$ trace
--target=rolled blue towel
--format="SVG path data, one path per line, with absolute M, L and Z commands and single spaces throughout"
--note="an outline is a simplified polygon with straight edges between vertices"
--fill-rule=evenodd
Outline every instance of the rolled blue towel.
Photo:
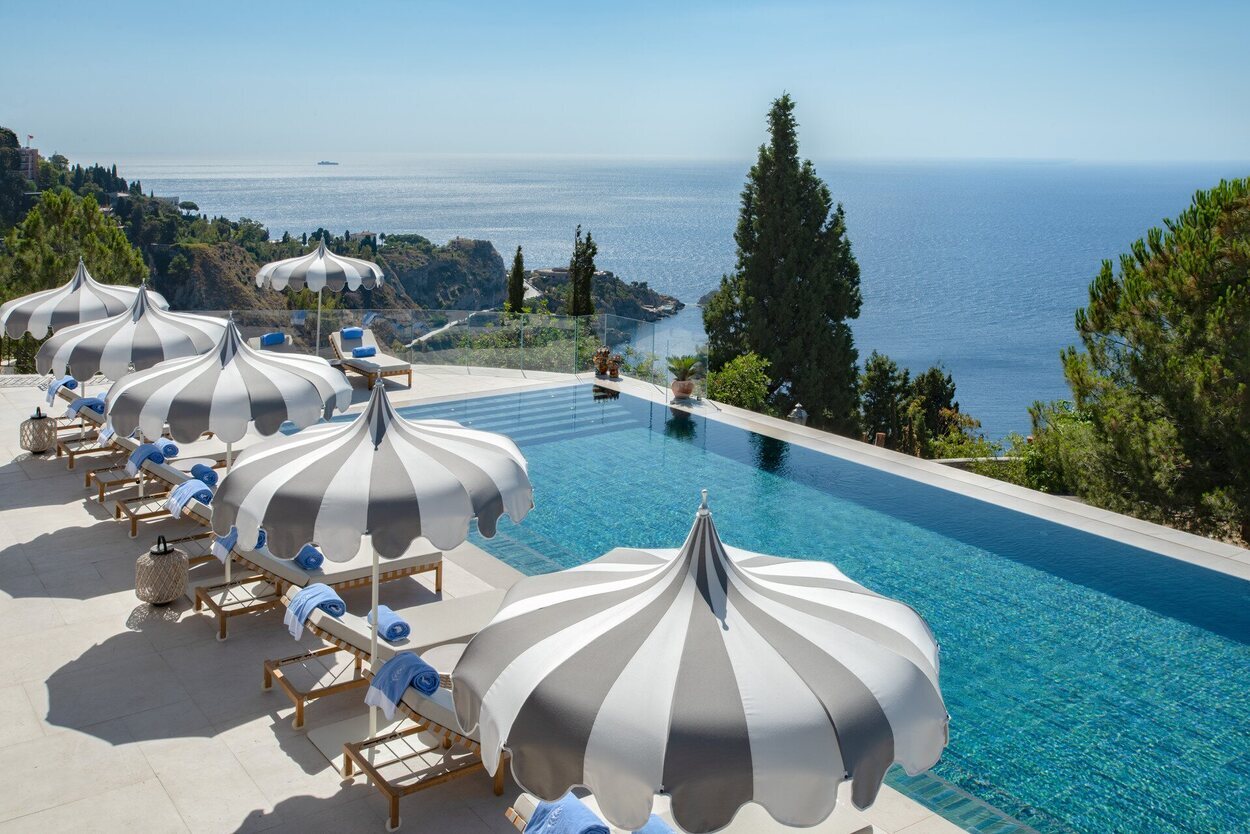
M 340 330 L 341 338 L 345 340 L 354 340 L 363 338 L 363 328 L 359 327 L 347 327 Z
M 379 635 L 387 641 L 393 643 L 407 638 L 411 632 L 410 625 L 387 605 L 379 605 L 378 610 Z M 367 618 L 369 623 L 373 624 L 373 612 L 371 611 Z
M 216 471 L 211 467 L 205 464 L 196 464 L 189 469 L 191 476 L 201 481 L 209 487 L 215 487 L 218 483 L 219 477 Z
M 553 802 L 543 801 L 539 803 L 524 830 L 524 834 L 610 834 L 607 825 L 592 811 L 571 793 L 567 793 L 560 799 Z
M 223 536 L 215 536 L 211 549 L 212 554 L 224 564 L 230 552 L 236 546 L 238 539 L 238 531 L 236 527 L 232 526 L 229 532 Z M 252 549 L 253 551 L 262 549 L 265 545 L 267 538 L 265 531 L 262 527 L 259 531 L 257 542 Z
M 167 460 L 177 457 L 179 453 L 179 449 L 177 445 L 170 441 L 164 440 L 157 440 L 154 444 L 159 451 L 164 457 Z
M 147 460 L 151 460 L 155 463 L 160 464 L 165 462 L 165 456 L 155 443 L 142 443 L 130 455 L 125 469 L 129 475 L 134 476 L 138 474 L 139 469 Z
M 304 624 L 313 610 L 318 608 L 336 618 L 341 618 L 346 612 L 346 605 L 336 592 L 328 586 L 321 583 L 313 583 L 296 593 L 288 607 L 283 621 L 295 639 L 302 638 Z
M 47 392 L 46 399 L 47 404 L 52 405 L 60 388 L 64 387 L 68 390 L 76 390 L 78 386 L 78 382 L 73 376 L 67 375 L 51 381 Z
M 389 720 L 393 718 L 395 710 L 409 686 L 428 696 L 437 691 L 440 685 L 439 673 L 414 652 L 400 652 L 390 659 L 374 674 L 365 697 L 365 704 L 381 708 Z
M 376 356 L 376 348 L 373 346 L 360 346 L 362 347 L 357 347 L 352 350 L 352 356 L 355 358 L 364 358 Z
M 285 344 L 286 339 L 285 334 L 279 332 L 265 333 L 260 338 L 260 344 L 263 346 L 272 346 Z
M 181 516 L 186 505 L 192 500 L 196 500 L 204 504 L 210 504 L 213 497 L 213 491 L 208 485 L 198 479 L 192 479 L 178 485 L 172 490 L 166 502 L 166 509 L 176 518 Z
M 80 411 L 84 408 L 90 409 L 96 413 L 102 415 L 105 409 L 105 402 L 103 398 L 97 396 L 95 397 L 81 397 L 77 398 L 70 403 L 66 413 L 67 417 L 76 417 Z
M 297 554 L 292 560 L 298 565 L 305 570 L 309 571 L 318 570 L 324 561 L 324 556 L 317 548 L 310 544 L 306 544 Z

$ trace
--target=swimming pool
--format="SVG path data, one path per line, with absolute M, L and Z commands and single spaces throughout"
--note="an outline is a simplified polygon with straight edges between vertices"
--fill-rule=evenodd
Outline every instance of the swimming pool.
M 709 489 L 719 531 L 727 543 L 750 550 L 832 561 L 856 581 L 915 606 L 929 622 L 942 644 L 942 684 L 951 720 L 951 742 L 934 774 L 1041 832 L 1250 831 L 1250 583 L 874 469 L 630 396 L 597 399 L 591 386 L 584 385 L 401 408 L 406 417 L 447 418 L 513 436 L 528 457 L 537 506 L 520 526 L 501 521 L 497 538 L 474 541 L 527 574 L 576 565 L 617 546 L 678 547 L 688 531 L 701 487 Z M 889 781 L 905 792 L 918 789 L 895 769 Z

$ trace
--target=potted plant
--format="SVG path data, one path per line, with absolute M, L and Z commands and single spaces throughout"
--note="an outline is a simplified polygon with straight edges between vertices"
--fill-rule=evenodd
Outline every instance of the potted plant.
M 687 399 L 693 394 L 695 387 L 694 380 L 701 368 L 698 357 L 691 355 L 669 357 L 668 364 L 669 371 L 673 376 L 671 389 L 676 399 Z
M 593 364 L 597 375 L 601 377 L 607 375 L 609 360 L 611 353 L 610 349 L 606 345 L 596 349 L 593 355 Z
M 608 367 L 609 377 L 613 379 L 619 378 L 621 368 L 624 362 L 622 354 L 612 354 L 608 361 Z

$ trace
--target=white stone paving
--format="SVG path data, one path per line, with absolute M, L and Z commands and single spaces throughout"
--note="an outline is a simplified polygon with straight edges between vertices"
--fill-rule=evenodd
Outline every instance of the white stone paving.
M 292 707 L 278 690 L 261 691 L 261 661 L 298 652 L 276 611 L 232 620 L 229 641 L 217 643 L 212 619 L 181 602 L 162 609 L 140 604 L 133 594 L 134 560 L 159 532 L 172 537 L 197 529 L 187 522 L 167 520 L 143 529 L 136 540 L 83 490 L 81 468 L 68 472 L 63 461 L 33 458 L 17 449 L 17 426 L 43 398 L 34 388 L 0 388 L 0 595 L 0 758 L 0 832 L 53 830 L 182 832 L 280 831 L 382 831 L 386 806 L 380 795 L 360 779 L 347 786 L 301 730 L 291 728 Z M 514 832 L 503 813 L 518 789 L 509 781 L 503 797 L 493 796 L 488 778 L 479 772 L 402 800 L 405 832 Z M 400 404 L 572 382 L 572 376 L 418 367 L 413 391 L 388 385 Z M 505 583 L 516 573 L 468 544 L 448 555 L 444 593 L 454 596 Z M 878 803 L 863 816 L 883 832 L 917 834 L 959 829 L 887 787 Z M 358 694 L 348 693 L 310 704 L 306 729 L 339 721 L 365 710 Z M 384 585 L 383 600 L 399 605 L 433 597 L 430 579 L 409 579 Z M 345 595 L 351 606 L 367 606 L 367 588 Z

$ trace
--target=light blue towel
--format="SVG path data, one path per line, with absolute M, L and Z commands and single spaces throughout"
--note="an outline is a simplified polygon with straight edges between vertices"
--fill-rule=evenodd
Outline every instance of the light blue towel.
M 102 415 L 105 409 L 105 403 L 103 397 L 80 397 L 71 402 L 66 412 L 65 416 L 70 418 L 77 417 L 82 408 L 86 408 Z
M 400 652 L 390 659 L 374 674 L 365 698 L 367 705 L 381 708 L 389 720 L 394 718 L 395 709 L 410 685 L 428 697 L 440 687 L 439 673 L 414 652 Z
M 51 382 L 47 392 L 46 401 L 49 405 L 53 404 L 59 389 L 63 387 L 69 390 L 76 390 L 78 385 L 78 381 L 70 375 L 66 375 Z
M 218 483 L 219 477 L 217 472 L 211 467 L 205 464 L 196 464 L 189 469 L 191 476 L 201 481 L 209 487 L 215 487 Z
M 166 502 L 166 509 L 176 518 L 181 517 L 184 508 L 193 499 L 205 504 L 210 504 L 214 493 L 208 485 L 197 479 L 192 479 L 178 485 L 172 490 Z
M 675 830 L 670 825 L 660 818 L 653 814 L 642 828 L 634 830 L 633 834 L 675 834 Z
M 301 639 L 305 621 L 316 607 L 336 618 L 341 618 L 346 612 L 346 605 L 335 591 L 322 583 L 313 583 L 296 593 L 287 609 L 283 622 L 295 639 Z
M 380 604 L 378 608 L 379 635 L 387 641 L 393 643 L 407 638 L 411 634 L 411 629 L 408 623 L 388 606 Z M 373 624 L 373 612 L 371 611 L 367 618 L 369 623 Z
M 110 423 L 109 425 L 102 426 L 98 434 L 98 445 L 104 446 L 110 443 L 115 436 L 115 432 Z
M 310 544 L 306 544 L 297 554 L 293 560 L 297 565 L 305 570 L 309 571 L 318 570 L 324 561 L 324 555 L 314 546 Z
M 141 443 L 130 456 L 126 468 L 127 473 L 132 476 L 137 475 L 140 467 L 149 459 L 158 464 L 164 463 L 167 459 L 177 456 L 178 448 L 175 444 L 165 441 L 159 441 L 155 443 Z
M 524 834 L 610 834 L 607 825 L 592 811 L 571 793 L 566 793 L 562 798 L 554 802 L 543 801 L 539 803 L 524 830 Z
M 380 313 L 371 311 L 364 314 L 362 321 L 364 327 L 369 327 L 380 315 Z
M 344 340 L 355 340 L 363 338 L 363 328 L 359 327 L 347 327 L 341 329 L 341 338 Z
M 285 343 L 286 338 L 284 334 L 280 332 L 265 333 L 260 338 L 260 346 L 272 346 L 281 345 Z
M 376 352 L 376 348 L 373 346 L 361 346 L 353 349 L 352 354 L 353 358 L 366 358 L 375 356 Z
M 230 552 L 237 545 L 238 533 L 237 528 L 233 526 L 225 536 L 215 536 L 211 549 L 213 555 L 224 564 Z M 265 546 L 267 539 L 265 531 L 261 527 L 256 544 L 251 550 L 259 550 Z

